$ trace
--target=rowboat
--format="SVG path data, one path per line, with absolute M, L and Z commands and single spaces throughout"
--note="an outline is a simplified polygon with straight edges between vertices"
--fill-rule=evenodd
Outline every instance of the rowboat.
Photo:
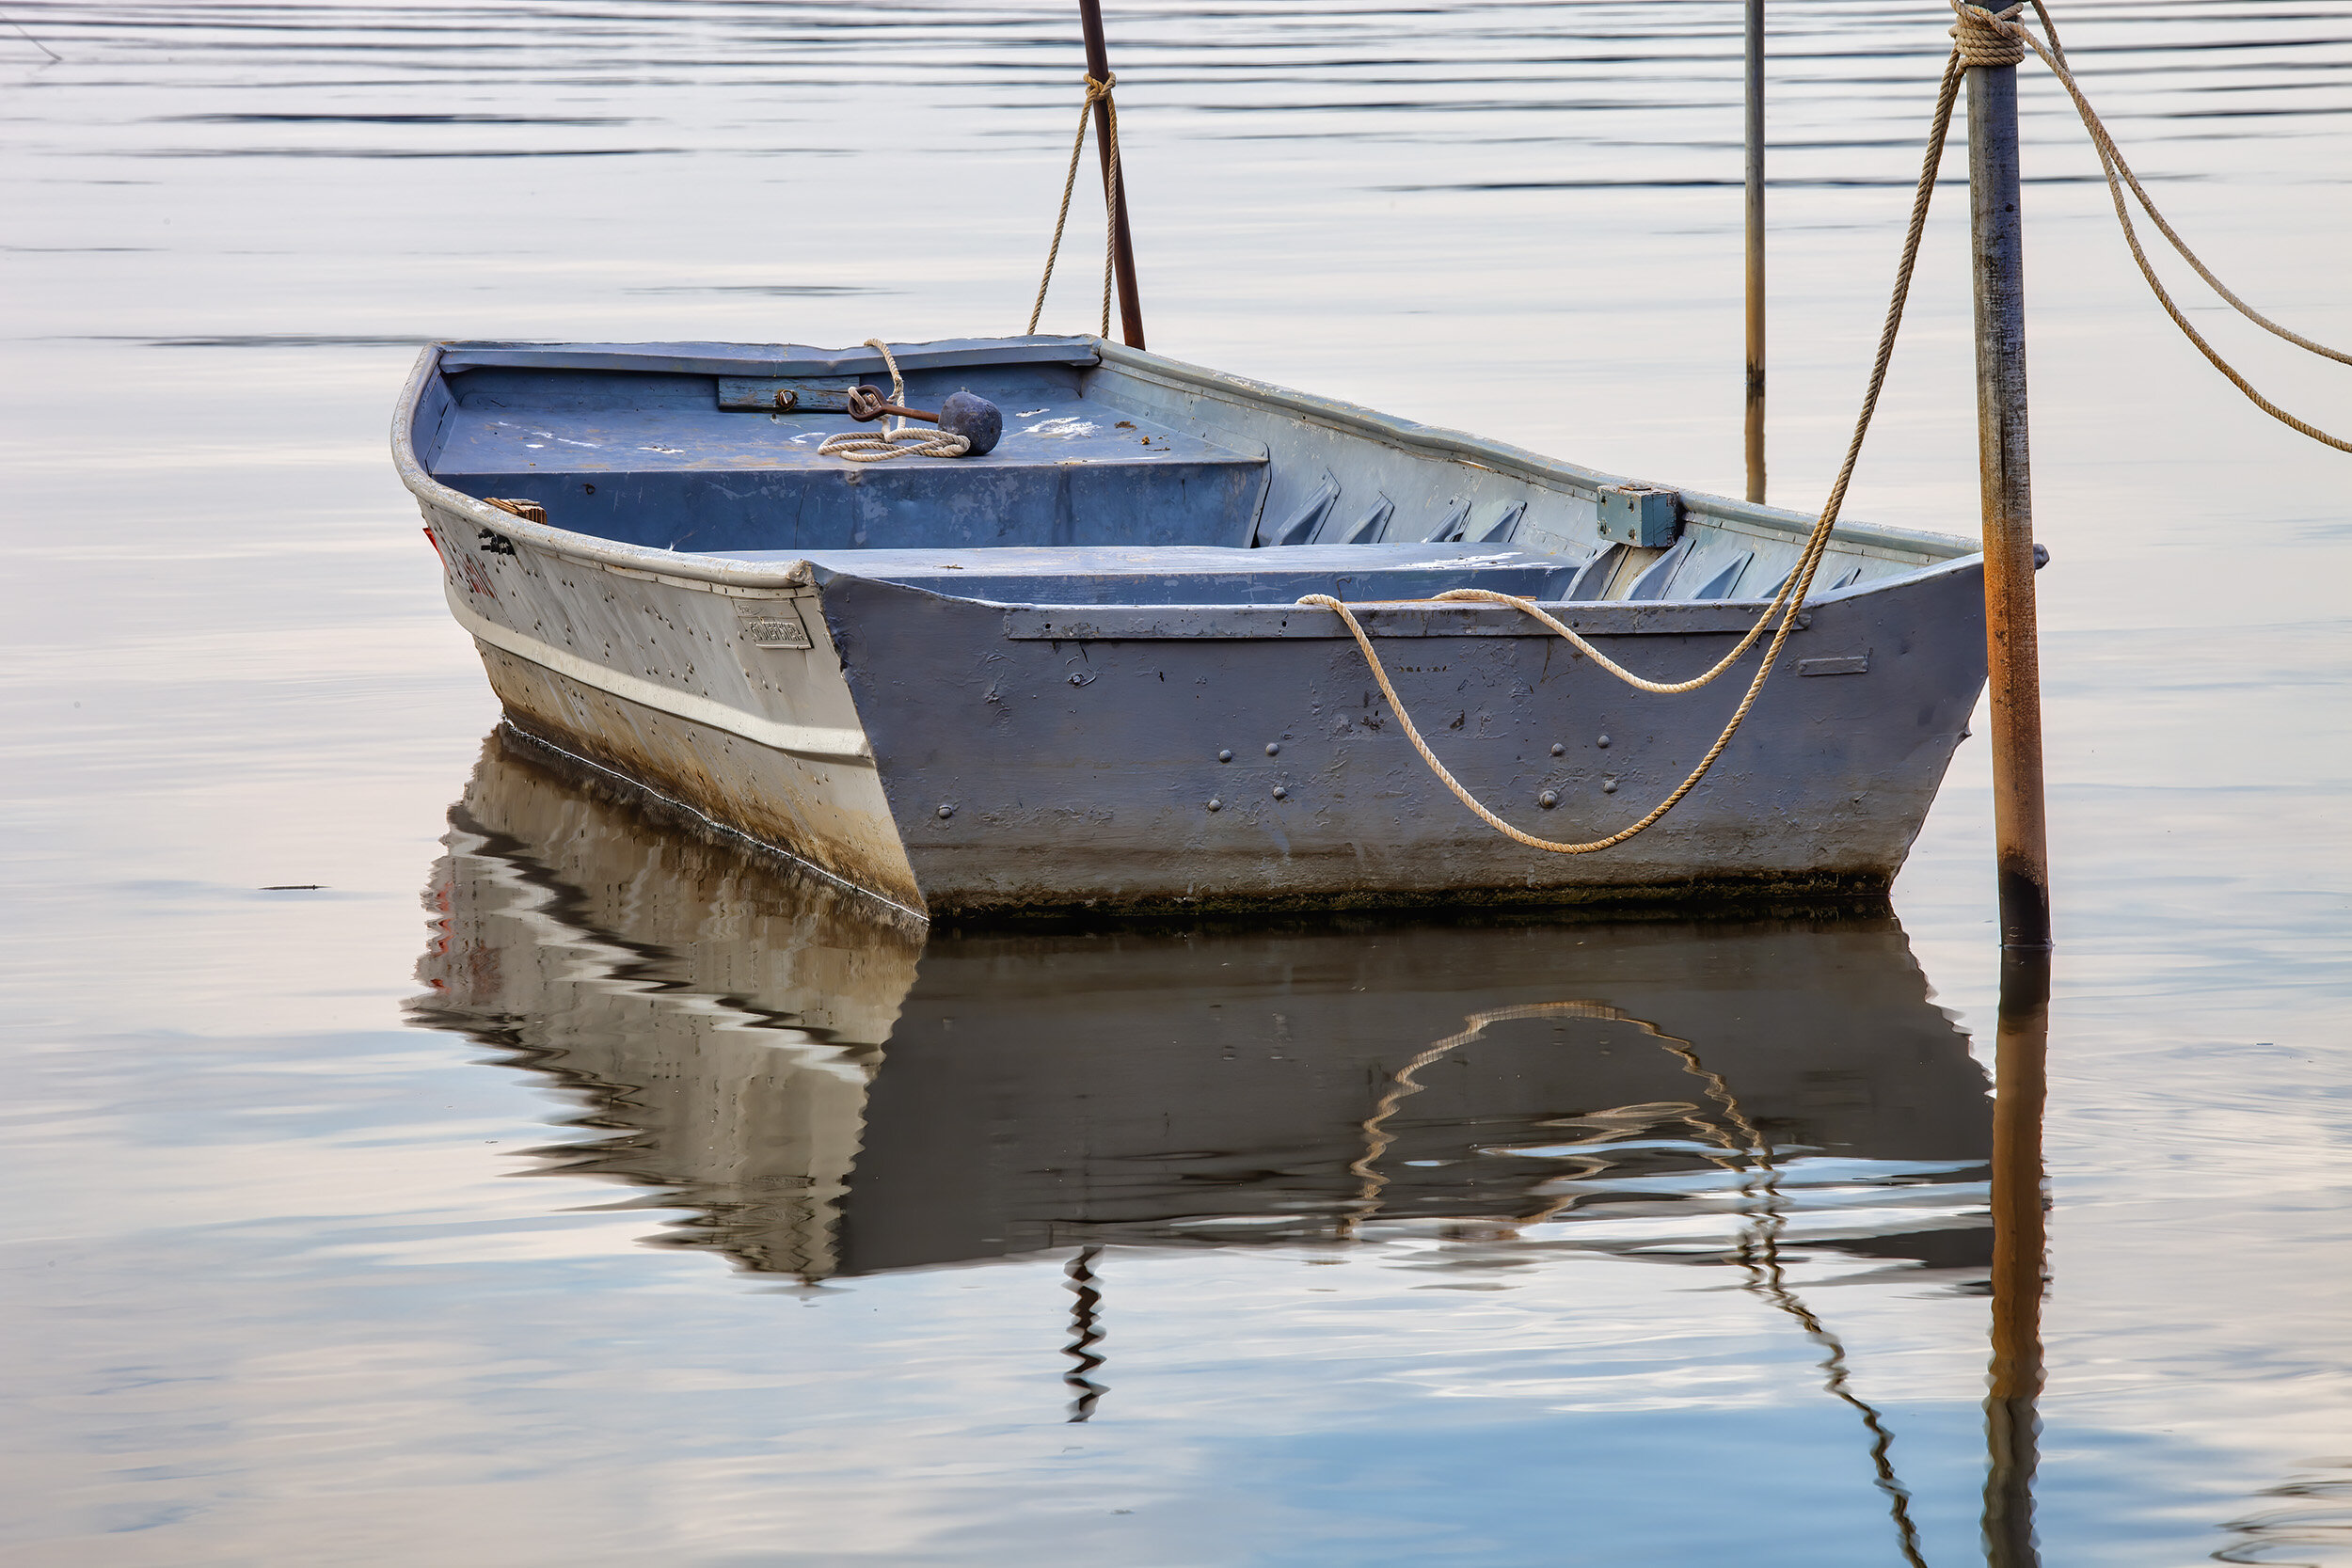
M 1692 1266 L 1734 1256 L 1717 1238 L 1736 1224 L 1787 1224 L 1813 1255 L 1981 1270 L 1989 1241 L 1982 1183 L 1993 1106 L 1966 1036 L 1936 1004 L 1899 925 L 1882 912 L 1692 923 L 1584 910 L 1518 911 L 1492 920 L 1205 921 L 1160 929 L 914 927 L 856 894 L 691 829 L 634 792 L 580 784 L 536 744 L 495 734 L 450 815 L 414 1018 L 468 1037 L 580 1106 L 581 1138 L 533 1151 L 548 1173 L 667 1191 L 669 1244 L 709 1249 L 744 1271 L 812 1280 L 1089 1245 L 1281 1244 L 1418 1234 L 1473 1240 L 1541 1222 L 1547 1243 Z
M 1627 479 L 1085 337 L 1027 336 L 834 350 L 782 345 L 443 342 L 423 351 L 395 412 L 393 454 L 441 558 L 448 607 L 476 644 L 511 730 L 575 768 L 610 778 L 920 918 L 1368 906 L 1882 896 L 1918 832 L 1985 678 L 1979 551 L 1959 538 L 1841 520 L 1772 674 L 1713 769 L 1650 830 L 1597 854 L 1531 848 L 1472 815 L 1404 734 L 1407 718 L 1465 794 L 1530 839 L 1592 841 L 1636 822 L 1699 763 L 1746 690 L 1745 671 L 1681 695 L 1628 687 L 1596 655 L 1665 683 L 1706 671 L 1754 628 L 1805 551 L 1812 516 Z M 903 372 L 898 407 L 976 396 L 1001 412 L 1002 436 L 988 451 L 865 463 L 836 454 L 863 388 Z M 1471 588 L 1542 607 L 1559 631 L 1513 602 L 1432 601 Z

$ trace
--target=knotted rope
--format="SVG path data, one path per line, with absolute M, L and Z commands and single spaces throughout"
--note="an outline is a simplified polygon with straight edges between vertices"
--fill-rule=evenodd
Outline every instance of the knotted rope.
M 885 462 L 903 456 L 959 457 L 968 450 L 971 442 L 962 435 L 913 429 L 903 420 L 895 418 L 880 432 L 847 432 L 829 436 L 818 447 L 818 453 L 861 463 Z M 903 379 L 889 347 L 880 340 L 868 339 L 865 344 L 880 351 L 892 380 L 892 404 L 904 406 L 905 397 Z
M 2273 334 L 2310 352 L 2340 363 L 2352 364 L 2352 356 L 2305 338 L 2261 314 L 2221 282 L 2170 226 L 2129 167 L 2113 138 L 2074 79 L 2043 0 L 2031 1 L 2048 39 L 2047 44 L 2012 20 L 2022 5 L 1994 13 L 1959 0 L 1950 0 L 1959 21 L 1952 32 L 1963 50 L 1986 35 L 1998 35 L 2014 52 L 2005 63 L 2015 64 L 2029 47 L 2051 71 L 2069 94 L 2099 156 L 2119 223 L 2137 265 L 2166 313 L 2208 360 L 2258 407 L 2296 431 L 2336 450 L 2352 452 L 2352 442 L 2327 433 L 2292 415 L 2262 396 L 2185 318 L 2155 273 L 2140 243 L 2124 197 L 2125 184 L 2167 240 L 2205 283 L 2243 316 Z
M 1025 332 L 1036 333 L 1055 269 L 1070 209 L 1089 118 L 1098 100 L 1105 110 L 1107 164 L 1105 185 L 1105 246 L 1101 336 L 1109 337 L 1116 247 L 1116 214 L 1120 178 L 1118 113 L 1112 90 L 1116 83 L 1116 74 L 1108 71 L 1101 81 L 1088 74 L 1084 77 L 1086 89 L 1057 222 L 1041 280 Z
M 1954 0 L 1953 8 L 1957 19 L 1948 35 L 1954 40 L 1954 51 L 1968 66 L 2012 67 L 2022 62 L 2026 53 L 2026 44 L 1999 24 L 2010 22 L 2025 8 L 2023 0 L 1997 12 Z

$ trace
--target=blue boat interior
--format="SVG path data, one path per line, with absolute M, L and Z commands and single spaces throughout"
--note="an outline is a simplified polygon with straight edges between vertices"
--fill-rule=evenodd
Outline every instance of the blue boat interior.
M 1248 546 L 1266 482 L 1267 453 L 1261 446 L 1241 450 L 1085 397 L 1075 366 L 1018 365 L 908 372 L 910 404 L 929 408 L 961 388 L 989 399 L 1005 414 L 1005 436 L 988 455 L 856 464 L 818 453 L 826 436 L 880 428 L 854 423 L 846 413 L 722 409 L 717 377 L 487 367 L 448 377 L 455 404 L 425 466 L 438 480 L 470 495 L 537 501 L 555 526 L 627 544 L 702 554 L 1006 546 Z
M 1417 598 L 1472 585 L 1544 600 L 1759 599 L 1774 594 L 1801 553 L 1806 520 L 1784 514 L 1725 521 L 1693 513 L 1672 544 L 1653 547 L 1613 539 L 1597 523 L 1597 475 L 1561 483 L 1515 475 L 1480 442 L 1458 453 L 1408 450 L 1365 411 L 1261 388 L 1212 396 L 1108 362 L 1094 339 L 958 340 L 899 350 L 908 404 L 931 408 L 959 389 L 988 398 L 1005 416 L 1002 440 L 987 454 L 858 464 L 819 451 L 827 437 L 879 429 L 851 420 L 842 402 L 849 387 L 889 382 L 872 351 L 723 345 L 454 344 L 442 348 L 411 417 L 416 458 L 435 480 L 475 498 L 536 502 L 552 527 L 616 543 L 752 565 L 811 561 L 822 575 L 855 574 L 956 596 L 1015 604 L 1284 604 L 1311 592 L 1354 600 Z M 1966 550 L 1962 541 L 1879 536 L 1871 548 L 1847 546 L 1840 533 L 1816 595 L 1907 573 Z

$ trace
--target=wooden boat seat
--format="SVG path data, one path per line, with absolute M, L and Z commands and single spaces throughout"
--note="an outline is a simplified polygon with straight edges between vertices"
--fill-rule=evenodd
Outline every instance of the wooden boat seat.
M 1578 566 L 1574 562 L 1494 546 L 1418 543 L 1303 546 L 1276 550 L 1231 546 L 1093 546 L 724 552 L 727 560 L 764 564 L 807 559 L 817 567 L 819 582 L 848 575 L 914 587 L 953 597 L 1019 605 L 1166 604 L 1170 605 L 1288 604 L 1308 594 L 1325 594 L 1352 602 L 1426 597 L 1447 589 L 1475 586 L 1545 600 L 1562 597 Z
M 1041 367 L 909 375 L 910 402 L 929 407 L 962 384 L 997 403 L 1007 418 L 1004 438 L 987 456 L 856 464 L 818 453 L 826 436 L 880 427 L 855 424 L 843 413 L 778 414 L 721 409 L 711 378 L 602 376 L 602 386 L 572 396 L 507 372 L 467 374 L 428 463 L 435 478 L 469 495 L 536 500 L 555 526 L 624 543 L 699 553 L 911 547 L 923 546 L 1246 545 L 1267 479 L 1265 450 L 1240 437 L 1226 446 L 1078 395 L 1071 375 Z M 645 396 L 632 396 L 626 382 L 663 383 Z

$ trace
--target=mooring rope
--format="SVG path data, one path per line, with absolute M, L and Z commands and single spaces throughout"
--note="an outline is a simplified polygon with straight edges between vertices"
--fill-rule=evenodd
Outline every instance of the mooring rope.
M 1511 604 L 1544 622 L 1622 680 L 1655 692 L 1685 691 L 1711 681 L 1745 652 L 1777 613 L 1779 620 L 1756 673 L 1720 735 L 1692 770 L 1665 799 L 1634 824 L 1604 837 L 1587 842 L 1554 841 L 1523 832 L 1494 814 L 1466 789 L 1436 755 L 1413 723 L 1368 636 L 1348 606 L 1331 595 L 1309 594 L 1297 602 L 1332 609 L 1348 627 L 1406 736 L 1432 771 L 1466 807 L 1495 830 L 1529 847 L 1562 854 L 1590 854 L 1622 844 L 1655 824 L 1697 785 L 1729 744 L 1756 702 L 1791 632 L 1837 520 L 1882 392 L 1903 314 L 1964 62 L 1958 47 L 1947 62 L 1888 310 L 1863 403 L 1837 477 L 1797 565 L 1740 644 L 1707 673 L 1681 683 L 1651 683 L 1601 657 L 1589 643 L 1529 600 L 1482 590 L 1455 590 L 1436 596 L 1440 600 L 1480 600 Z
M 1105 71 L 1105 79 L 1098 80 L 1089 73 L 1085 76 L 1085 92 L 1060 206 L 1041 280 L 1025 331 L 1035 334 L 1054 273 L 1070 209 L 1089 118 L 1098 100 L 1105 110 L 1107 166 L 1105 187 L 1105 252 L 1101 336 L 1109 337 L 1117 232 L 1116 214 L 1120 180 L 1118 113 L 1112 90 L 1116 83 L 1116 73 Z
M 2260 313 L 2221 282 L 2164 217 L 2124 159 L 2114 139 L 2075 80 L 2043 0 L 2031 1 L 2049 40 L 2047 44 L 2013 19 L 2022 4 L 1994 13 L 1959 0 L 1950 0 L 1959 21 L 1953 31 L 1963 48 L 1987 47 L 1982 40 L 1998 37 L 2012 53 L 2003 63 L 2016 64 L 2030 47 L 2067 90 L 2099 156 L 2118 219 L 2135 261 L 2166 313 L 2205 357 L 2258 407 L 2296 431 L 2336 450 L 2352 452 L 2352 442 L 2320 430 L 2266 400 L 2187 320 L 2155 273 L 2138 239 L 2123 192 L 2126 184 L 2163 235 L 2205 282 L 2243 316 L 2273 334 L 2310 352 L 2340 363 L 2352 364 L 2352 356 L 2297 334 Z
M 1954 51 L 1968 66 L 2012 67 L 2022 63 L 2026 52 L 2024 43 L 2001 26 L 2023 10 L 2025 0 L 2018 0 L 1998 12 L 1953 0 L 1956 21 L 1948 35 L 1954 40 Z
M 895 417 L 881 432 L 847 432 L 829 436 L 818 447 L 818 453 L 861 463 L 883 462 L 905 456 L 959 457 L 968 451 L 971 444 L 965 436 L 937 431 L 917 431 Z M 890 348 L 880 340 L 868 339 L 864 344 L 879 350 L 892 379 L 892 404 L 904 406 L 904 382 Z
M 1729 744 L 1756 701 L 1793 627 L 1836 521 L 1878 402 L 1896 341 L 1959 87 L 1969 66 L 2014 67 L 2032 50 L 2070 93 L 2101 160 L 2116 212 L 2135 261 L 2169 317 L 2210 361 L 2256 405 L 2294 429 L 2337 450 L 2352 451 L 2352 442 L 2328 435 L 2269 403 L 2188 323 L 2157 277 L 2138 240 L 2122 193 L 2125 182 L 2169 242 L 2222 297 L 2255 324 L 2317 355 L 2352 365 L 2352 356 L 2293 332 L 2256 311 L 2218 280 L 2159 213 L 2073 76 L 2044 0 L 2029 0 L 2050 39 L 2047 44 L 2015 21 L 2027 0 L 1996 11 L 1961 0 L 1951 0 L 1954 48 L 1946 64 L 1893 294 L 1867 389 L 1838 476 L 1800 559 L 1758 620 L 1714 667 L 1683 682 L 1658 682 L 1632 673 L 1530 599 L 1486 590 L 1457 589 L 1414 603 L 1483 602 L 1509 605 L 1539 621 L 1624 683 L 1652 693 L 1677 694 L 1706 686 L 1740 659 L 1777 615 L 1780 621 L 1746 692 L 1715 741 L 1681 784 L 1641 819 L 1611 835 L 1587 842 L 1556 841 L 1531 834 L 1503 820 L 1471 795 L 1435 754 L 1401 702 L 1371 641 L 1350 607 L 1329 594 L 1310 594 L 1296 602 L 1330 609 L 1345 623 L 1406 735 L 1430 769 L 1468 809 L 1499 832 L 1529 847 L 1562 854 L 1594 853 L 1623 843 L 1658 822 L 1697 785 Z

